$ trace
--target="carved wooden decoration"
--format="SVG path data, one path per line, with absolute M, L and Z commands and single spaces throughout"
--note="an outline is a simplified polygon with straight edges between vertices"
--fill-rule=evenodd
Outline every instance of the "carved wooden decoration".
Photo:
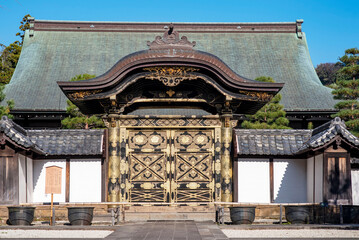
M 45 194 L 52 194 L 50 193 L 57 194 L 61 194 L 62 173 L 62 169 L 61 167 L 53 166 L 49 166 L 51 167 L 46 167 Z
M 199 77 L 191 73 L 198 71 L 200 70 L 195 68 L 189 67 L 179 67 L 175 66 L 173 67 L 158 67 L 144 68 L 145 71 L 149 71 L 151 73 L 145 76 L 146 79 L 154 80 L 155 79 L 160 81 L 165 85 L 171 87 L 173 87 L 179 85 L 181 81 L 186 80 L 193 80 L 198 78 Z
M 180 40 L 179 35 L 178 31 L 174 31 L 174 26 L 171 24 L 168 29 L 169 30 L 164 33 L 163 37 L 157 36 L 156 36 L 154 41 L 150 42 L 149 40 L 147 43 L 148 47 L 149 45 L 150 50 L 164 49 L 173 48 L 179 48 L 183 49 L 192 50 L 196 43 L 195 41 L 192 42 L 188 41 L 187 37 L 186 36 L 182 36 Z

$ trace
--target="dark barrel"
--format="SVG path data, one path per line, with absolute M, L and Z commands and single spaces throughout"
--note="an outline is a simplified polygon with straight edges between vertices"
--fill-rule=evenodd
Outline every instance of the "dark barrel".
M 311 210 L 311 206 L 301 206 L 297 205 L 299 206 L 285 206 L 285 213 L 287 221 L 293 224 L 304 224 L 309 223 Z
M 343 222 L 346 224 L 359 224 L 359 205 L 343 205 Z
M 9 223 L 12 225 L 31 225 L 32 222 L 34 218 L 34 215 L 35 207 L 15 206 L 13 207 L 8 207 L 9 219 Z
M 68 219 L 71 225 L 91 225 L 92 223 L 93 215 L 93 211 L 94 207 L 68 207 Z
M 245 206 L 247 207 L 241 206 L 239 207 L 230 207 L 230 217 L 233 224 L 252 224 L 255 218 L 255 206 L 251 207 Z

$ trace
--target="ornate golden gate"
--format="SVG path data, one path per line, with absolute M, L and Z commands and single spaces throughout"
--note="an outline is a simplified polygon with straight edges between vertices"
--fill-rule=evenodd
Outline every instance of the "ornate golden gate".
M 199 129 L 177 130 L 161 129 L 151 130 L 127 129 L 128 143 L 128 159 L 129 169 L 128 173 L 129 187 L 129 201 L 134 202 L 142 202 L 146 201 L 153 202 L 211 202 L 215 197 L 215 182 L 214 129 Z

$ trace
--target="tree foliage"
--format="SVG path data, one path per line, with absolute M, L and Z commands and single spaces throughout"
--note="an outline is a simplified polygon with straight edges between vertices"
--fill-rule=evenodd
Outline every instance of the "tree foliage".
M 26 30 L 29 29 L 30 29 L 30 23 L 29 18 L 31 18 L 31 16 L 32 15 L 29 14 L 25 15 L 20 23 L 21 25 L 19 26 L 20 32 L 19 32 L 15 35 L 18 36 L 21 38 L 21 42 L 20 45 L 22 46 L 25 33 Z
M 289 121 L 286 117 L 286 112 L 282 109 L 285 107 L 279 103 L 281 99 L 281 95 L 277 93 L 277 95 L 273 97 L 271 101 L 264 106 L 258 111 L 253 115 L 248 115 L 246 116 L 248 120 L 242 121 L 244 122 L 240 125 L 244 128 L 249 129 L 291 129 L 287 126 L 289 125 Z M 255 79 L 255 80 L 263 82 L 276 82 L 270 77 L 261 76 Z
M 22 42 L 16 41 L 12 43 L 8 46 L 6 46 L 0 43 L 1 52 L 0 53 L 0 84 L 5 84 L 9 83 L 14 72 L 20 56 L 25 31 L 30 28 L 30 26 L 28 18 L 32 16 L 28 14 L 23 17 L 23 18 L 21 22 L 20 21 L 21 24 L 19 28 L 21 30 L 20 32 L 16 34 L 16 36 L 20 36 Z
M 69 100 L 67 100 L 67 104 L 68 104 L 66 112 L 70 115 L 63 120 L 62 121 L 62 128 L 69 129 L 84 129 L 103 128 L 105 127 L 103 122 L 101 118 L 95 115 L 90 116 L 82 114 L 76 105 L 75 105 Z M 83 74 L 82 75 L 78 75 L 72 78 L 70 81 L 78 81 L 90 79 L 95 77 L 95 75 Z
M 344 56 L 339 59 L 343 67 L 338 71 L 348 78 L 337 81 L 337 85 L 336 89 L 332 91 L 335 99 L 343 100 L 336 104 L 334 107 L 340 111 L 338 113 L 333 115 L 333 117 L 339 117 L 344 120 L 348 128 L 354 135 L 359 136 L 359 76 L 359 50 L 356 48 L 346 49 Z
M 0 117 L 4 116 L 8 116 L 8 118 L 12 118 L 14 117 L 10 114 L 10 110 L 13 109 L 14 105 L 14 101 L 12 100 L 8 100 L 6 103 L 6 105 L 2 104 L 0 106 Z M 0 103 L 2 103 L 5 98 L 5 94 L 3 93 L 5 86 L 6 85 L 0 85 Z
M 0 84 L 5 84 L 9 83 L 13 74 L 15 70 L 15 68 L 19 59 L 21 51 L 21 47 L 18 41 L 15 41 L 15 42 L 6 47 L 5 45 L 0 44 L 1 49 L 2 47 L 0 58 Z
M 341 65 L 337 63 L 322 63 L 318 65 L 317 66 L 315 69 L 318 76 L 323 85 L 327 86 L 335 83 L 338 77 L 338 71 L 341 67 Z

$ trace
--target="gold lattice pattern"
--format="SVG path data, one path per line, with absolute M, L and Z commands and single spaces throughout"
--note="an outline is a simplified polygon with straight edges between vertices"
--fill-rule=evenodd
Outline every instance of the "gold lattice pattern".
M 210 190 L 177 190 L 177 202 L 202 202 L 200 201 L 206 202 L 211 200 L 211 194 Z
M 165 174 L 166 166 L 166 159 L 164 154 L 159 154 L 151 153 L 147 154 L 139 153 L 131 153 L 130 158 L 130 181 L 144 181 L 148 182 L 157 181 L 155 182 L 161 181 L 165 181 L 166 173 Z
M 163 190 L 132 190 L 130 194 L 131 196 L 131 201 L 134 202 L 164 202 L 165 200 L 165 194 Z
M 175 177 L 176 181 L 187 181 L 194 182 L 201 181 L 199 182 L 207 181 L 211 181 L 212 171 L 212 163 L 213 159 L 209 153 L 195 153 L 197 154 L 189 153 L 182 153 L 176 155 L 176 163 L 175 161 L 176 170 Z

